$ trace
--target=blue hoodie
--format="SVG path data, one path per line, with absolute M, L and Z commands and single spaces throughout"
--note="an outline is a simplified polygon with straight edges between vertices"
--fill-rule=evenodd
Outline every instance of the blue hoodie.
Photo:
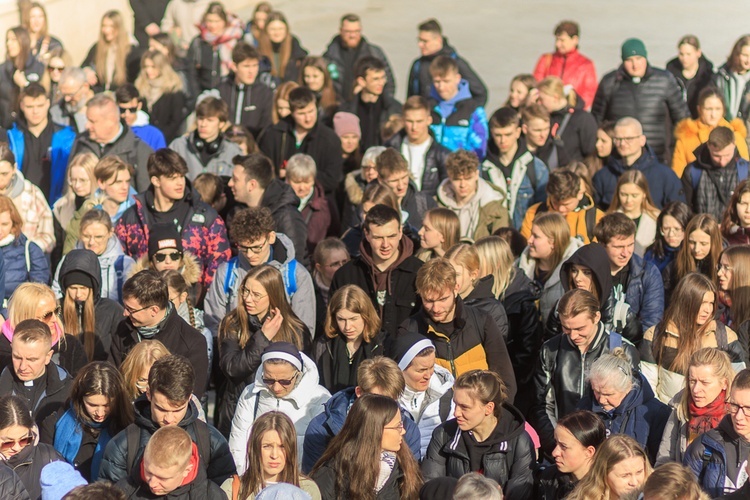
M 430 128 L 437 141 L 451 151 L 462 149 L 475 152 L 481 161 L 486 153 L 487 142 L 489 135 L 486 112 L 472 97 L 468 82 L 462 79 L 459 84 L 457 94 L 449 100 L 442 100 L 433 86 L 431 90 L 431 97 L 436 103 L 432 110 L 433 122 Z

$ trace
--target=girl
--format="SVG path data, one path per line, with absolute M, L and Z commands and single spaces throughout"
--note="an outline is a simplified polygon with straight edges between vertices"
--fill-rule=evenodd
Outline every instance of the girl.
M 67 228 L 75 212 L 80 209 L 86 199 L 92 195 L 97 186 L 94 169 L 98 161 L 97 157 L 92 153 L 81 153 L 72 158 L 67 171 L 67 184 L 68 188 L 64 196 L 57 200 L 54 204 L 52 210 L 55 220 L 55 235 L 61 251 L 65 236 L 63 230 Z
M 51 103 L 57 103 L 60 99 L 59 85 L 62 74 L 66 67 L 70 57 L 62 48 L 56 48 L 47 55 L 47 72 L 43 83 L 45 83 L 48 78 L 49 84 L 48 95 Z
M 750 246 L 744 245 L 727 247 L 722 253 L 719 260 L 717 274 L 718 281 L 717 286 L 718 290 L 719 318 L 726 325 L 739 329 L 750 317 L 750 258 Z
M 269 13 L 272 12 L 272 7 L 270 3 L 266 2 L 259 2 L 255 7 L 251 20 L 247 24 L 245 32 L 251 34 L 252 38 L 256 45 L 259 38 L 264 30 Z
M 537 94 L 535 90 L 537 82 L 532 74 L 520 74 L 513 77 L 511 81 L 508 99 L 504 105 L 512 108 L 517 111 L 519 111 L 529 102 L 535 101 Z
M 339 498 L 417 500 L 422 482 L 419 467 L 403 440 L 404 431 L 400 409 L 396 401 L 387 397 L 373 394 L 365 394 L 355 401 L 340 432 L 330 443 L 324 454 L 315 466 L 311 474 L 321 491 L 323 500 L 333 500 Z
M 649 246 L 644 255 L 644 261 L 653 263 L 663 273 L 666 267 L 670 265 L 683 244 L 687 225 L 693 217 L 692 209 L 683 202 L 675 201 L 665 205 L 657 219 L 657 226 L 658 230 L 653 244 Z M 747 201 L 750 205 L 750 195 Z
M 33 1 L 30 5 L 28 15 L 28 21 L 24 27 L 28 30 L 30 40 L 31 54 L 43 63 L 47 63 L 51 62 L 51 53 L 57 49 L 62 49 L 62 43 L 56 38 L 50 35 L 48 31 L 48 20 L 46 12 L 42 4 Z
M 134 421 L 133 407 L 128 399 L 122 376 L 114 366 L 106 362 L 92 362 L 83 368 L 72 383 L 69 402 L 55 414 L 51 415 L 41 424 L 40 441 L 54 446 L 67 462 L 73 465 L 87 481 L 91 482 L 97 479 L 102 458 L 109 440 Z
M 139 50 L 132 44 L 121 13 L 115 10 L 109 10 L 102 18 L 100 32 L 98 41 L 93 45 L 81 66 L 87 71 L 88 84 L 97 92 L 112 90 L 126 82 L 133 82 L 138 74 Z
M 260 153 L 260 150 L 255 139 L 250 131 L 244 126 L 235 124 L 230 127 L 225 134 L 225 137 L 239 146 L 241 151 L 242 155 L 247 155 L 255 153 Z
M 721 232 L 728 245 L 735 245 L 750 244 L 750 182 L 746 179 L 739 183 L 733 192 L 724 214 L 721 225 Z
M 219 2 L 211 2 L 208 7 L 199 26 L 200 34 L 193 39 L 188 50 L 187 59 L 194 63 L 200 92 L 217 87 L 222 78 L 229 75 L 231 62 L 232 64 L 231 53 L 237 42 L 243 38 L 244 32 L 241 20 L 235 16 L 227 13 L 223 5 Z
M 685 35 L 678 41 L 678 56 L 667 63 L 666 69 L 676 78 L 682 92 L 683 98 L 686 102 L 693 119 L 698 118 L 698 95 L 706 87 L 711 85 L 714 71 L 712 62 L 703 56 L 699 39 L 692 35 Z
M 6 60 L 0 67 L 0 125 L 9 130 L 13 124 L 19 90 L 32 82 L 40 82 L 44 73 L 45 65 L 32 54 L 28 30 L 21 27 L 13 27 L 6 32 Z
M 189 114 L 195 107 L 195 101 L 199 92 L 195 66 L 184 57 L 180 57 L 176 52 L 175 41 L 166 33 L 158 33 L 149 37 L 148 51 L 156 51 L 166 56 L 173 69 L 180 78 L 185 99 L 184 110 Z
M 422 222 L 422 226 L 418 232 L 420 239 L 420 249 L 415 256 L 424 262 L 432 258 L 444 256 L 446 252 L 459 242 L 460 238 L 460 223 L 457 215 L 451 210 L 444 208 L 433 208 L 426 212 Z
M 339 105 L 337 94 L 331 77 L 328 71 L 327 64 L 324 58 L 317 56 L 307 56 L 302 61 L 300 66 L 299 85 L 311 89 L 316 96 L 318 108 L 318 119 L 324 121 L 328 124 L 333 122 L 333 117 Z
M 635 238 L 635 254 L 643 258 L 647 248 L 655 241 L 657 229 L 657 219 L 659 215 L 659 211 L 654 205 L 646 178 L 640 170 L 630 169 L 622 174 L 619 179 L 616 188 L 608 213 L 617 212 L 622 212 L 635 222 L 637 227 Z
M 341 142 L 342 155 L 343 161 L 343 170 L 347 175 L 347 180 L 355 170 L 359 173 L 358 168 L 362 167 L 364 163 L 361 148 L 361 138 L 362 134 L 359 117 L 353 113 L 343 112 L 337 112 L 333 117 L 333 128 Z M 371 147 L 366 151 L 370 151 Z
M 133 347 L 124 360 L 121 369 L 128 398 L 131 402 L 144 394 L 148 387 L 148 375 L 151 367 L 155 361 L 170 354 L 169 350 L 158 340 L 144 339 Z
M 179 134 L 184 118 L 183 109 L 185 105 L 185 97 L 182 80 L 172 67 L 167 57 L 158 51 L 146 51 L 141 58 L 140 73 L 134 83 L 141 97 L 145 102 L 146 110 L 150 117 L 150 124 L 160 129 L 164 135 L 167 144 L 171 143 Z
M 750 35 L 743 35 L 735 44 L 726 62 L 716 72 L 714 83 L 723 95 L 727 105 L 723 116 L 729 121 L 737 117 L 748 117 L 748 107 L 750 103 L 748 96 L 750 92 L 750 82 L 747 77 L 750 70 Z
M 613 150 L 613 142 L 615 122 L 605 121 L 600 124 L 596 133 L 596 141 L 595 145 L 596 151 L 592 154 L 586 157 L 583 161 L 587 166 L 589 170 L 589 178 L 593 178 L 594 174 L 603 168 L 606 164 Z
M 290 33 L 289 26 L 283 13 L 274 10 L 267 15 L 265 27 L 258 40 L 258 53 L 265 58 L 267 63 L 270 67 L 270 73 L 277 85 L 287 81 L 297 81 L 301 62 L 309 53 L 302 47 L 298 39 Z
M 287 81 L 277 86 L 274 93 L 274 101 L 272 109 L 272 120 L 275 125 L 282 119 L 285 118 L 291 114 L 291 110 L 289 106 L 288 97 L 290 92 L 295 88 L 299 87 L 299 84 L 293 81 Z

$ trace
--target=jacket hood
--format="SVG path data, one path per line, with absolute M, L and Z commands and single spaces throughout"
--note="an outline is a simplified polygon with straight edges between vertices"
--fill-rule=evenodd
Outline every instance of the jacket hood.
M 707 59 L 704 55 L 701 55 L 698 62 L 699 66 L 697 73 L 691 80 L 700 79 L 701 76 L 712 74 L 714 66 L 712 62 Z M 666 68 L 668 70 L 674 74 L 678 74 L 682 72 L 683 68 L 679 58 L 675 57 L 667 63 Z
M 505 299 L 506 301 L 515 294 L 526 293 L 536 298 L 538 298 L 541 293 L 541 291 L 537 285 L 522 272 L 516 271 L 514 276 L 504 293 Z
M 473 203 L 479 203 L 480 207 L 492 202 L 505 199 L 503 193 L 495 189 L 485 180 L 479 177 L 478 182 L 477 191 L 473 198 L 463 206 L 465 207 Z M 464 207 L 459 207 L 456 203 L 453 189 L 449 179 L 444 179 L 439 186 L 437 192 L 436 197 L 439 202 L 448 208 L 454 211 L 458 211 Z
M 293 189 L 287 184 L 275 178 L 266 188 L 259 206 L 267 207 L 273 214 L 285 205 L 291 206 L 297 211 L 300 201 Z
M 550 274 L 548 279 L 544 286 L 545 289 L 550 288 L 558 283 L 561 275 L 560 271 L 563 265 L 583 244 L 580 239 L 572 237 L 571 238 L 560 263 Z M 518 267 L 526 274 L 529 279 L 533 279 L 536 263 L 534 259 L 529 256 L 529 248 L 527 247 L 520 256 L 518 263 Z
M 160 427 L 152 420 L 150 401 L 147 398 L 145 393 L 135 400 L 134 404 L 135 418 L 135 423 L 141 428 L 145 429 L 152 434 Z M 187 411 L 185 415 L 178 425 L 183 429 L 198 420 L 199 412 L 192 399 L 188 403 Z
M 65 276 L 69 273 L 76 271 L 84 273 L 91 278 L 94 285 L 93 293 L 95 302 L 100 299 L 101 287 L 101 268 L 98 257 L 93 251 L 77 249 L 66 255 L 61 264 L 58 281 L 62 285 Z
M 597 243 L 590 243 L 578 249 L 568 260 L 564 262 L 560 271 L 560 277 L 563 287 L 566 291 L 570 290 L 570 271 L 573 265 L 581 265 L 591 269 L 599 297 L 601 306 L 604 307 L 611 293 L 612 287 L 612 280 L 609 262 L 606 252 L 603 246 Z
M 389 273 L 394 269 L 395 269 L 409 257 L 412 256 L 414 249 L 414 245 L 410 238 L 406 234 L 402 234 L 402 236 L 398 246 L 399 255 L 397 260 L 391 264 L 389 268 L 385 271 Z M 373 272 L 376 269 L 372 255 L 372 249 L 370 243 L 363 236 L 360 246 L 360 256 L 363 260 Z
M 492 289 L 494 285 L 494 276 L 490 274 L 478 280 L 475 285 L 472 291 L 464 300 L 467 304 L 474 300 L 485 299 L 489 298 L 496 299 L 493 293 Z
M 652 148 L 647 143 L 642 150 L 642 154 L 631 167 L 626 166 L 621 156 L 614 149 L 608 160 L 606 167 L 610 169 L 615 176 L 619 177 L 623 173 L 629 169 L 635 169 L 643 171 L 654 163 L 658 163 L 659 161 Z
M 344 188 L 349 201 L 353 205 L 358 205 L 362 202 L 365 183 L 361 176 L 361 169 L 355 170 L 347 174 L 345 178 Z
M 620 415 L 645 404 L 655 398 L 654 393 L 649 383 L 642 374 L 637 374 L 637 378 L 634 382 L 633 388 L 624 398 L 620 404 L 613 412 L 614 415 Z M 592 408 L 594 413 L 607 413 L 594 398 Z
M 455 379 L 449 370 L 437 364 L 434 367 L 434 371 L 427 390 L 428 396 L 431 401 L 438 399 L 448 392 L 453 386 Z
M 201 267 L 196 256 L 188 251 L 183 251 L 183 267 L 179 271 L 182 276 L 185 280 L 188 286 L 192 286 L 199 281 L 201 274 Z M 130 272 L 128 278 L 145 269 L 150 269 L 150 262 L 147 254 L 143 254 L 132 267 Z
M 458 86 L 458 91 L 455 96 L 448 100 L 443 100 L 438 94 L 434 86 L 431 86 L 430 96 L 437 102 L 443 117 L 449 116 L 454 110 L 456 103 L 464 100 L 471 99 L 471 93 L 469 89 L 469 84 L 467 80 L 462 79 Z
M 324 406 L 324 412 L 326 416 L 325 426 L 331 431 L 332 435 L 337 435 L 342 429 L 349 410 L 356 399 L 355 388 L 351 387 L 335 393 Z
M 690 119 L 686 119 L 679 122 L 675 127 L 674 135 L 676 139 L 688 140 L 691 139 L 703 142 L 701 137 L 707 137 L 713 128 L 699 120 Z M 717 126 L 723 126 L 731 129 L 737 135 L 744 137 L 747 135 L 747 129 L 743 121 L 738 118 L 728 121 L 722 117 Z
M 117 236 L 113 234 L 108 241 L 105 250 L 102 254 L 98 256 L 99 262 L 113 262 L 119 256 L 125 254 L 121 243 Z M 82 249 L 83 245 L 80 239 L 76 245 L 76 249 Z
M 14 174 L 11 178 L 11 182 L 5 191 L 5 195 L 12 199 L 15 199 L 20 196 L 23 192 L 25 188 L 25 178 L 22 173 L 20 169 L 17 168 L 14 172 Z
M 526 432 L 525 427 L 525 420 L 521 412 L 513 406 L 507 403 L 503 403 L 501 415 L 493 432 L 482 444 L 494 444 L 512 440 L 518 437 L 521 433 Z
M 277 398 L 268 388 L 263 382 L 263 369 L 256 370 L 255 380 L 252 392 L 255 394 L 264 392 L 267 397 L 284 400 L 291 402 L 296 408 L 300 408 L 306 405 L 312 395 L 316 395 L 320 392 L 319 383 L 319 373 L 316 364 L 305 353 L 300 353 L 303 361 L 303 368 L 301 375 L 294 389 L 288 394 L 281 398 Z
M 737 149 L 735 146 L 734 155 L 730 163 L 725 167 L 718 167 L 713 164 L 708 147 L 708 143 L 703 143 L 696 148 L 693 153 L 696 157 L 696 161 L 692 163 L 692 167 L 707 171 L 718 171 L 724 168 L 732 167 L 736 165 L 736 160 L 740 157 Z

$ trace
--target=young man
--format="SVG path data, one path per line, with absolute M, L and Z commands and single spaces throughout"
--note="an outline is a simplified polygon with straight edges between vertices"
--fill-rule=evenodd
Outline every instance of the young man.
M 221 319 L 237 306 L 241 282 L 249 270 L 260 265 L 268 264 L 280 270 L 284 281 L 287 295 L 294 313 L 309 327 L 311 333 L 315 331 L 315 301 L 312 277 L 303 264 L 295 260 L 295 250 L 290 239 L 284 234 L 275 231 L 276 223 L 268 208 L 254 207 L 239 211 L 235 215 L 230 228 L 230 238 L 238 250 L 238 256 L 219 266 L 214 280 L 207 294 L 205 304 L 205 324 L 216 336 Z M 260 353 L 264 347 L 264 343 L 260 337 L 255 340 Z
M 57 410 L 69 396 L 73 378 L 65 370 L 53 361 L 52 337 L 49 327 L 39 319 L 23 320 L 16 326 L 11 344 L 12 365 L 5 367 L 0 375 L 0 391 L 4 394 L 16 394 L 26 400 L 35 422 L 39 425 L 48 416 Z
M 142 110 L 142 102 L 137 88 L 132 83 L 126 83 L 116 88 L 115 95 L 120 112 L 121 119 L 130 127 L 134 134 L 155 151 L 166 147 L 166 142 L 164 133 L 158 128 L 150 124 L 150 119 L 148 114 Z
M 368 56 L 358 60 L 355 69 L 356 77 L 352 99 L 341 106 L 340 110 L 353 113 L 359 117 L 361 130 L 360 149 L 364 151 L 370 147 L 382 144 L 381 127 L 392 115 L 402 113 L 402 104 L 383 92 L 388 80 L 387 69 L 383 60 L 373 56 Z
M 90 152 L 100 159 L 107 156 L 117 156 L 125 162 L 133 167 L 136 176 L 131 181 L 138 191 L 144 191 L 150 184 L 146 166 L 149 157 L 153 151 L 147 144 L 137 137 L 129 127 L 121 123 L 119 109 L 114 97 L 108 94 L 102 93 L 91 98 L 86 105 L 86 114 L 87 120 L 86 131 L 77 136 L 71 150 L 70 159 L 81 153 Z
M 236 472 L 235 465 L 226 440 L 215 427 L 199 419 L 200 411 L 192 396 L 196 375 L 191 361 L 180 355 L 173 354 L 161 358 L 152 365 L 148 375 L 148 387 L 145 394 L 134 401 L 135 422 L 113 437 L 105 448 L 98 479 L 116 482 L 140 470 L 139 464 L 141 456 L 149 441 L 158 429 L 173 426 L 185 430 L 196 445 L 201 465 L 209 479 L 218 485 Z
M 52 106 L 50 110 L 51 120 L 57 125 L 64 127 L 72 127 L 76 134 L 85 132 L 87 123 L 86 110 L 87 102 L 95 95 L 87 81 L 86 74 L 80 67 L 70 67 L 65 69 L 62 73 L 59 81 L 58 88 L 61 99 Z
M 176 499 L 187 499 L 198 498 L 210 500 L 226 500 L 226 495 L 217 484 L 207 478 L 200 455 L 195 452 L 195 446 L 189 434 L 179 427 L 161 427 L 155 432 L 144 449 L 141 466 L 136 468 L 128 477 L 120 479 L 116 486 L 125 492 L 129 499 L 149 499 L 165 497 Z
M 338 186 L 343 177 L 343 163 L 340 139 L 333 130 L 319 122 L 316 99 L 313 91 L 300 86 L 290 92 L 288 101 L 292 114 L 265 131 L 259 139 L 258 144 L 262 152 L 271 159 L 277 177 L 284 179 L 286 161 L 295 153 L 305 153 L 313 157 L 318 168 L 318 178 L 327 195 L 331 194 Z
M 224 223 L 215 210 L 201 201 L 193 198 L 193 194 L 186 180 L 188 169 L 184 159 L 172 150 L 162 149 L 153 154 L 148 161 L 148 169 L 151 185 L 147 190 L 135 196 L 135 204 L 125 211 L 115 227 L 115 232 L 122 243 L 125 253 L 137 259 L 148 252 L 148 227 L 159 223 L 173 225 L 182 237 L 182 245 L 200 260 L 202 271 L 200 282 L 203 292 L 209 287 L 219 264 L 226 261 L 231 257 L 231 253 Z
M 317 180 L 317 167 L 312 157 L 305 154 L 295 154 L 288 160 L 287 169 L 286 183 L 291 187 L 300 201 L 298 209 L 306 225 L 307 233 L 307 255 L 313 255 L 317 244 L 331 234 L 340 234 L 338 211 L 332 200 L 326 197 L 323 188 Z
M 568 165 L 571 161 L 571 159 L 566 151 L 562 146 L 560 141 L 552 137 L 550 133 L 551 129 L 551 119 L 549 111 L 540 104 L 531 104 L 524 107 L 521 116 L 523 137 L 527 150 L 544 162 L 550 172 L 560 167 Z
M 272 123 L 273 91 L 266 85 L 259 81 L 258 76 L 260 68 L 260 57 L 256 49 L 247 42 L 239 41 L 232 51 L 232 61 L 230 68 L 233 74 L 223 80 L 218 89 L 222 100 L 228 105 L 229 117 L 232 123 L 245 126 L 256 139 L 261 131 Z
M 487 118 L 484 108 L 470 95 L 468 82 L 462 78 L 457 61 L 449 56 L 438 56 L 430 65 L 430 74 L 432 78 L 433 89 L 431 95 L 434 105 L 432 109 L 432 124 L 430 128 L 436 140 L 448 149 L 454 151 L 461 149 L 474 152 L 478 158 L 484 158 L 486 151 L 488 135 Z
M 493 234 L 495 230 L 509 225 L 508 213 L 502 193 L 493 187 L 490 183 L 479 177 L 479 162 L 475 154 L 468 151 L 460 150 L 449 155 L 446 164 L 448 178 L 443 181 L 438 188 L 436 199 L 439 205 L 450 209 L 458 215 L 461 225 L 461 237 L 475 240 L 479 238 Z
M 224 131 L 229 121 L 229 112 L 227 104 L 222 100 L 212 96 L 208 96 L 198 101 L 195 108 L 197 128 L 194 132 L 178 137 L 170 143 L 169 148 L 178 153 L 187 163 L 187 177 L 191 182 L 201 173 L 208 172 L 223 177 L 231 176 L 233 158 L 241 153 L 239 146 L 225 138 Z
M 15 156 L 16 163 L 26 179 L 40 188 L 51 206 L 61 196 L 66 182 L 66 176 L 69 154 L 76 134 L 72 128 L 56 125 L 50 118 L 50 101 L 46 91 L 39 83 L 33 82 L 21 90 L 19 97 L 19 103 L 21 114 L 8 132 L 8 140 L 11 150 Z
M 400 325 L 396 339 L 410 332 L 422 332 L 435 345 L 436 363 L 449 371 L 455 377 L 475 369 L 492 370 L 502 378 L 507 388 L 508 400 L 512 402 L 516 393 L 516 380 L 504 339 L 507 335 L 508 323 L 503 311 L 504 322 L 497 325 L 490 315 L 475 307 L 467 306 L 458 294 L 459 286 L 454 268 L 445 258 L 435 258 L 425 263 L 417 274 L 416 288 L 422 302 L 422 309 Z M 388 350 L 393 351 L 393 344 Z
M 579 239 L 586 245 L 594 239 L 594 230 L 597 223 L 605 214 L 595 206 L 593 201 L 583 188 L 580 177 L 575 173 L 566 169 L 558 169 L 550 174 L 546 189 L 546 201 L 535 204 L 527 208 L 521 225 L 520 232 L 523 237 L 529 239 L 534 219 L 539 214 L 545 212 L 557 212 L 564 216 L 570 227 L 571 236 Z
M 507 106 L 495 111 L 489 121 L 489 127 L 492 140 L 489 145 L 486 158 L 482 164 L 482 177 L 491 183 L 502 193 L 513 225 L 516 229 L 520 228 L 525 213 L 532 204 L 545 201 L 549 171 L 541 160 L 528 151 L 520 137 L 522 129 L 518 112 Z
M 628 169 L 636 169 L 641 171 L 647 179 L 651 196 L 656 206 L 660 208 L 672 201 L 686 201 L 680 181 L 672 170 L 660 162 L 655 152 L 647 142 L 646 136 L 640 122 L 636 118 L 626 117 L 618 120 L 615 125 L 613 143 L 617 154 L 612 154 L 604 168 L 597 172 L 592 179 L 597 205 L 604 210 L 608 208 L 614 195 L 619 176 Z
M 395 335 L 399 324 L 417 311 L 421 305 L 415 289 L 416 274 L 423 262 L 413 256 L 413 244 L 409 238 L 403 234 L 400 214 L 393 209 L 384 205 L 376 205 L 368 211 L 363 224 L 365 238 L 361 245 L 362 251 L 358 257 L 348 262 L 335 273 L 329 291 L 329 297 L 346 284 L 354 284 L 365 290 L 382 319 L 382 327 L 388 335 Z
M 682 184 L 688 204 L 693 209 L 694 213 L 707 213 L 713 215 L 717 221 L 721 221 L 730 198 L 737 185 L 748 177 L 748 161 L 739 156 L 735 142 L 734 132 L 727 127 L 719 126 L 710 132 L 707 142 L 699 146 L 695 152 L 697 160 L 687 166 L 682 176 Z
M 428 210 L 437 206 L 435 200 L 426 193 L 419 192 L 412 182 L 408 164 L 403 156 L 396 149 L 388 148 L 377 157 L 376 164 L 379 182 L 388 186 L 393 190 L 400 204 L 402 210 L 408 214 L 404 222 L 411 225 L 417 230 L 421 229 L 424 216 Z
M 435 196 L 438 186 L 447 176 L 445 164 L 450 151 L 434 139 L 430 132 L 432 117 L 428 101 L 420 96 L 411 96 L 405 102 L 402 113 L 404 124 L 404 129 L 385 142 L 385 146 L 393 148 L 400 152 L 407 160 L 413 181 L 418 190 L 431 196 Z

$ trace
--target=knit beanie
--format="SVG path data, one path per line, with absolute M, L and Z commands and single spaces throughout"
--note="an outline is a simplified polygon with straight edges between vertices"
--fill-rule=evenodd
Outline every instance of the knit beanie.
M 397 336 L 393 343 L 393 357 L 399 367 L 402 371 L 406 370 L 413 360 L 419 353 L 428 348 L 435 348 L 434 344 L 424 336 L 415 332 L 406 332 L 408 333 Z
M 74 270 L 65 274 L 61 279 L 61 283 L 64 290 L 73 285 L 78 285 L 86 287 L 93 290 L 95 288 L 94 281 L 91 275 L 83 271 L 78 270 Z
M 42 491 L 42 500 L 60 500 L 72 490 L 79 486 L 88 484 L 79 472 L 70 464 L 64 461 L 54 461 L 43 467 L 40 477 L 40 484 Z
M 632 38 L 625 41 L 622 46 L 621 52 L 622 60 L 624 61 L 630 57 L 635 56 L 641 56 L 647 59 L 647 51 L 644 42 L 641 40 L 636 38 Z
M 334 115 L 333 121 L 335 133 L 340 137 L 347 134 L 354 134 L 361 138 L 362 135 L 360 125 L 360 120 L 358 116 L 354 114 L 346 112 L 339 112 Z
M 262 354 L 261 362 L 264 363 L 268 360 L 277 359 L 286 361 L 293 365 L 300 373 L 303 369 L 303 361 L 300 352 L 295 345 L 288 342 L 273 342 L 265 348 Z
M 181 236 L 173 224 L 156 224 L 150 228 L 148 244 L 148 252 L 149 258 L 156 254 L 160 250 L 173 248 L 181 252 L 183 251 Z

